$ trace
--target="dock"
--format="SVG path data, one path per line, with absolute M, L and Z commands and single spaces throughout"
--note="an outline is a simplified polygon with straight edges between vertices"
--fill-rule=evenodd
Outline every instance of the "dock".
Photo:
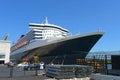
M 68 79 L 57 79 L 54 77 L 50 77 L 45 74 L 42 74 L 40 70 L 37 71 L 37 76 L 36 74 L 36 70 L 26 71 L 23 70 L 19 68 L 15 67 L 13 69 L 13 73 L 11 77 L 10 74 L 10 68 L 6 66 L 2 65 L 1 67 L 0 65 L 0 80 L 92 80 L 90 79 L 95 80 L 120 80 L 120 76 L 118 75 L 119 76 L 107 75 L 93 73 L 89 76 L 85 77 L 81 77 L 77 78 L 79 77 L 75 77 Z

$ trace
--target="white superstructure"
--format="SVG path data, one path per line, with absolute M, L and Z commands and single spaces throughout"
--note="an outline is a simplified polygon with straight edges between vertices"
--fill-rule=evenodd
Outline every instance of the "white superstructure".
M 51 24 L 48 23 L 47 19 L 46 19 L 44 24 L 40 24 L 32 23 L 29 24 L 29 28 L 31 28 L 31 32 L 33 35 L 32 34 L 32 39 L 39 39 L 43 40 L 57 38 L 61 38 L 66 36 L 68 32 L 68 30 L 64 29 L 59 26 Z
M 21 35 L 21 37 L 17 40 L 16 44 L 12 46 L 11 51 L 12 52 L 18 49 L 19 48 L 20 48 L 28 44 L 30 45 L 30 43 L 32 43 L 36 41 L 40 43 L 47 41 L 47 42 L 58 39 L 66 37 L 68 33 L 68 30 L 65 29 L 59 26 L 53 24 L 49 24 L 47 18 L 46 18 L 43 24 L 31 23 L 29 25 L 30 31 L 25 35 Z

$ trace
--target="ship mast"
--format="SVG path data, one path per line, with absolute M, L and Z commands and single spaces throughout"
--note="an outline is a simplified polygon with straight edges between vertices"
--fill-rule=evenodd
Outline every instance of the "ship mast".
M 49 24 L 48 21 L 47 17 L 46 16 L 44 23 L 45 24 Z

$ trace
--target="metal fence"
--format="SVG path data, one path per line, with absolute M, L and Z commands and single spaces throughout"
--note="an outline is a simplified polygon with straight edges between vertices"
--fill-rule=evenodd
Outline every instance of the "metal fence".
M 17 68 L 19 67 L 8 67 L 5 65 L 6 66 L 2 66 L 4 65 L 0 66 L 0 78 L 6 78 L 19 77 L 31 76 L 35 76 L 44 74 L 46 72 L 43 70 L 36 70 L 38 69 L 34 70 L 25 70 L 21 67 Z
M 111 64 L 111 59 L 109 57 L 111 56 L 107 55 L 92 55 L 87 58 L 85 59 L 77 59 L 77 64 L 82 65 L 86 65 L 93 66 L 95 71 L 94 70 L 95 73 L 108 74 L 108 65 Z M 90 58 L 89 59 L 89 57 L 90 57 Z

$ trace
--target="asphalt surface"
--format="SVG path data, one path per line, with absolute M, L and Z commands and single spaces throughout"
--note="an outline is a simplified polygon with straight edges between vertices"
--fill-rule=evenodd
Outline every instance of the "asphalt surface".
M 9 68 L 6 66 L 1 66 L 0 64 L 0 80 L 49 80 L 53 78 L 50 78 L 45 75 L 44 76 L 45 72 L 41 70 L 36 70 L 38 71 L 34 70 L 25 71 L 21 68 L 14 67 L 12 68 L 9 67 Z

